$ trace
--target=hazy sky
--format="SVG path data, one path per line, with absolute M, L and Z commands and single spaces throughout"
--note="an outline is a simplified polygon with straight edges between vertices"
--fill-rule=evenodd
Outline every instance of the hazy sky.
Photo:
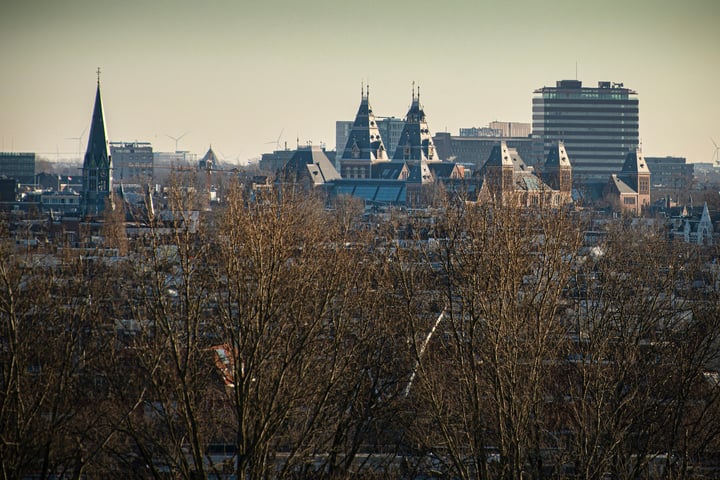
M 76 156 L 85 150 L 96 85 L 96 67 L 102 68 L 101 84 L 109 141 L 149 141 L 156 151 L 173 151 L 180 135 L 179 148 L 203 155 L 209 145 L 229 162 L 244 161 L 274 149 L 277 138 L 289 145 L 324 142 L 334 149 L 336 120 L 352 120 L 358 108 L 362 81 L 371 84 L 371 102 L 376 115 L 403 117 L 410 103 L 412 81 L 418 82 L 431 130 L 458 133 L 459 127 L 484 126 L 491 120 L 530 122 L 532 90 L 575 76 L 591 87 L 602 81 L 622 82 L 639 93 L 640 130 L 644 154 L 685 156 L 692 162 L 711 162 L 714 149 L 711 138 L 720 144 L 720 3 L 716 0 L 608 0 L 592 2 L 577 0 L 458 1 L 234 0 L 230 1 L 148 0 L 4 0 L 0 5 L 0 151 L 34 151 L 50 158 Z

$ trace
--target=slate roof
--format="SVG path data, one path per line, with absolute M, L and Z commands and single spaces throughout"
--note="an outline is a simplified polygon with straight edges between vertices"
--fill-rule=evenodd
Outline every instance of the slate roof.
M 405 161 L 390 161 L 386 162 L 380 162 L 373 165 L 371 169 L 371 177 L 377 179 L 399 180 L 404 170 L 409 170 Z
M 300 147 L 287 163 L 284 170 L 286 177 L 298 179 L 303 178 L 309 178 L 314 185 L 319 185 L 341 179 L 341 177 L 321 147 L 318 146 Z
M 199 162 L 199 168 L 217 168 L 219 164 L 219 161 L 216 155 L 211 146 L 210 145 L 209 149 Z
M 345 147 L 342 153 L 341 160 L 366 160 L 370 161 L 383 160 L 389 160 L 378 126 L 369 101 L 369 85 L 366 91 L 361 91 L 361 102 L 357 113 Z
M 571 164 L 563 143 L 562 141 L 555 143 L 551 146 L 546 159 L 545 166 L 547 168 L 571 167 Z
M 621 194 L 633 194 L 637 193 L 633 188 L 620 178 L 619 178 L 617 174 L 612 174 L 610 180 L 611 185 L 613 185 L 616 190 Z
M 407 113 L 403 130 L 400 136 L 396 150 L 392 159 L 399 160 L 418 161 L 422 160 L 431 161 L 435 161 L 440 160 L 437 154 L 427 122 L 425 113 L 420 101 L 420 93 L 418 87 L 417 96 L 413 85 L 413 93 L 411 105 Z
M 100 86 L 98 82 L 88 141 L 84 159 L 83 169 L 100 168 L 109 168 L 110 162 L 105 124 L 104 114 L 101 99 Z
M 629 152 L 626 156 L 624 164 L 621 173 L 624 174 L 640 174 L 644 173 L 649 174 L 651 173 L 649 169 L 640 148 L 638 148 Z

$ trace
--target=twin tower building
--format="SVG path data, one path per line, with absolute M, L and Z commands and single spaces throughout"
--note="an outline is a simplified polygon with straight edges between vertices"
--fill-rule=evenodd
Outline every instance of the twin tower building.
M 572 167 L 563 143 L 558 141 L 550 148 L 544 164 L 538 172 L 533 166 L 527 165 L 514 148 L 508 147 L 504 141 L 498 141 L 486 162 L 474 172 L 466 171 L 463 165 L 439 158 L 434 145 L 424 109 L 420 102 L 420 91 L 413 86 L 411 105 L 405 117 L 402 131 L 394 152 L 387 151 L 369 100 L 369 87 L 364 87 L 361 92 L 361 102 L 346 143 L 338 162 L 341 178 L 359 184 L 364 180 L 369 184 L 383 179 L 424 184 L 443 183 L 448 190 L 463 190 L 467 197 L 478 201 L 494 199 L 528 205 L 550 202 L 556 205 L 570 203 L 572 195 Z

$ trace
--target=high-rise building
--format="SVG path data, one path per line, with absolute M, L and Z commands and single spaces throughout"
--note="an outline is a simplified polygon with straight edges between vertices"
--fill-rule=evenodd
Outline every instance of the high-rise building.
M 535 91 L 533 101 L 533 137 L 536 142 L 533 157 L 544 158 L 556 142 L 563 141 L 568 154 L 573 162 L 573 176 L 579 183 L 606 183 L 611 174 L 620 170 L 629 151 L 634 151 L 639 145 L 639 105 L 637 92 L 627 88 L 621 83 L 599 82 L 597 87 L 583 87 L 580 80 L 561 80 L 556 83 L 556 87 L 544 87 Z

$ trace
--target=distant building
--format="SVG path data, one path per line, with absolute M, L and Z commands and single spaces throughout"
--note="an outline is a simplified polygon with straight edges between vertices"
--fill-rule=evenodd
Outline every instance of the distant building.
M 285 150 L 277 150 L 271 153 L 263 153 L 259 162 L 259 169 L 266 172 L 276 173 L 282 170 L 295 153 L 295 150 L 290 150 L 286 148 Z
M 505 141 L 508 147 L 516 149 L 519 155 L 524 159 L 529 159 L 528 164 L 533 165 L 541 159 L 533 159 L 533 140 L 527 137 L 519 138 L 514 138 L 479 136 L 454 136 L 446 132 L 439 132 L 432 138 L 440 157 L 465 165 L 473 165 L 476 170 L 480 168 L 490 155 L 494 147 L 501 141 Z
M 83 182 L 83 187 L 81 203 L 81 214 L 86 216 L 93 217 L 101 215 L 105 208 L 106 201 L 112 201 L 111 192 L 112 181 L 111 174 L 111 158 L 109 152 L 102 104 L 100 92 L 100 83 L 98 79 L 95 102 L 91 123 L 89 137 L 82 170 Z
M 672 194 L 677 198 L 680 193 L 685 191 L 691 187 L 694 174 L 694 164 L 688 163 L 684 157 L 645 157 L 648 167 L 652 175 L 652 191 Z
M 390 160 L 378 127 L 369 99 L 369 88 L 361 93 L 361 102 L 347 140 L 339 159 L 340 173 L 343 178 L 370 178 L 372 165 Z
M 376 121 L 378 126 L 379 131 L 388 152 L 395 152 L 401 137 L 404 127 L 404 121 L 402 118 L 390 117 L 376 117 Z
M 110 142 L 110 150 L 113 166 L 113 181 L 120 183 L 137 183 L 144 184 L 152 180 L 153 174 L 154 156 L 152 146 L 149 142 Z
M 432 137 L 429 129 L 425 112 L 420 102 L 420 91 L 418 86 L 417 95 L 413 86 L 411 105 L 405 117 L 405 123 L 396 149 L 392 159 L 395 160 L 403 160 L 411 162 L 419 162 L 423 160 L 428 162 L 437 161 L 441 161 L 440 157 L 436 152 Z
M 501 131 L 501 137 L 530 137 L 532 128 L 530 123 L 510 122 L 504 122 L 494 121 L 489 123 L 488 128 Z
M 583 87 L 580 80 L 562 80 L 557 82 L 555 87 L 545 87 L 535 90 L 532 102 L 533 122 L 533 136 L 536 140 L 534 157 L 545 157 L 556 141 L 563 141 L 568 153 L 573 160 L 573 176 L 581 183 L 605 183 L 610 175 L 619 170 L 627 153 L 637 148 L 639 144 L 639 106 L 637 92 L 624 87 L 622 83 L 599 82 L 597 87 Z
M 284 166 L 279 180 L 283 182 L 299 183 L 307 187 L 322 187 L 336 180 L 342 179 L 340 175 L 335 168 L 331 160 L 322 148 L 318 146 L 309 145 L 309 146 L 300 147 L 295 151 L 290 159 Z
M 495 201 L 513 205 L 529 207 L 542 205 L 561 206 L 572 202 L 572 167 L 562 142 L 558 142 L 549 152 L 544 167 L 544 177 L 537 175 L 533 167 L 526 164 L 516 150 L 508 146 L 505 141 L 501 141 L 496 144 L 487 160 L 475 177 L 481 184 L 477 194 L 477 201 L 482 202 Z
M 21 183 L 29 184 L 34 183 L 36 155 L 35 153 L 26 153 L 0 152 L 0 177 L 4 177 L 16 180 Z
M 626 155 L 626 159 L 620 174 L 611 174 L 602 196 L 617 210 L 635 215 L 640 215 L 644 209 L 650 205 L 651 172 L 647 165 L 639 147 Z

